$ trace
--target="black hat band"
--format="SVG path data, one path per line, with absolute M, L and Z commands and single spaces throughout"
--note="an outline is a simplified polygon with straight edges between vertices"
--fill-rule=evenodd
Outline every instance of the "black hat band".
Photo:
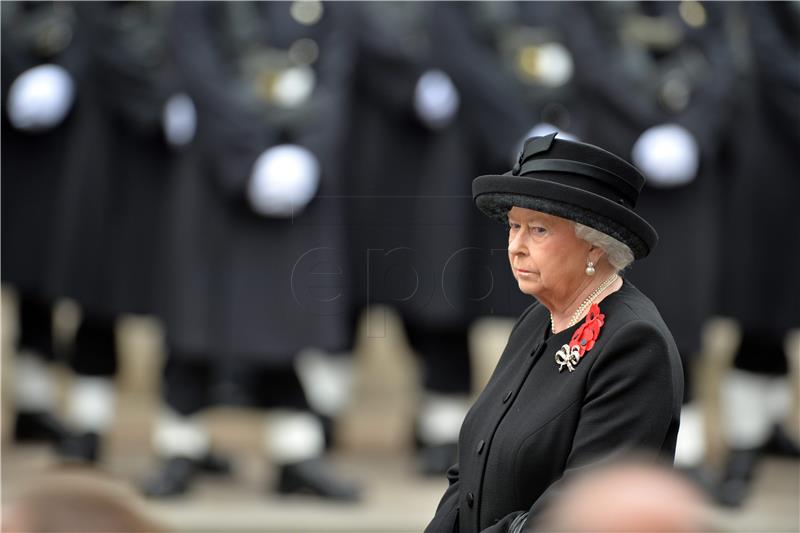
M 518 174 L 529 178 L 528 173 L 558 172 L 567 176 L 559 176 L 558 182 L 578 188 L 584 189 L 631 208 L 635 207 L 639 192 L 637 188 L 617 175 L 599 167 L 581 162 L 559 159 L 532 159 L 521 165 Z M 543 174 L 534 178 L 553 182 Z

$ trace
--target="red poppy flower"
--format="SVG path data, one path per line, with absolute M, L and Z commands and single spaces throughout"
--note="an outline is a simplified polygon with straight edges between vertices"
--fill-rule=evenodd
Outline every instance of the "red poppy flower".
M 605 315 L 600 313 L 599 305 L 593 304 L 590 309 L 583 324 L 576 330 L 571 339 L 569 344 L 570 348 L 577 346 L 581 358 L 587 352 L 592 349 L 599 335 L 601 329 L 604 324 Z

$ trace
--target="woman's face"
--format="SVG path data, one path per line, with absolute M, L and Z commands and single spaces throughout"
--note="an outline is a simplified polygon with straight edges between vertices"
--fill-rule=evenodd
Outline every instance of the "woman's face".
M 549 308 L 558 307 L 567 303 L 586 280 L 585 268 L 590 255 L 591 245 L 576 236 L 573 223 L 563 218 L 520 207 L 513 207 L 508 214 L 509 225 L 508 246 L 509 261 L 514 275 L 522 292 L 535 297 Z

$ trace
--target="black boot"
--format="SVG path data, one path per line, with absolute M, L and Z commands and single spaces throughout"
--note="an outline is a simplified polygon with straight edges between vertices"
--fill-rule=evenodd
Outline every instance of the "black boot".
M 732 449 L 729 453 L 722 478 L 715 491 L 714 498 L 718 504 L 728 507 L 739 507 L 748 494 L 761 453 L 757 447 L 752 449 Z
M 217 475 L 222 475 L 226 476 L 231 474 L 233 469 L 230 459 L 226 456 L 210 451 L 207 454 L 200 458 L 195 460 L 195 462 L 200 471 L 206 474 Z
M 437 445 L 429 445 L 422 447 L 418 453 L 419 459 L 420 470 L 424 475 L 433 476 L 438 476 L 446 474 L 447 470 L 457 462 L 457 443 L 448 443 Z
M 800 445 L 797 440 L 797 437 L 792 436 L 782 425 L 776 424 L 772 434 L 764 447 L 764 451 L 769 454 L 781 457 L 795 458 L 800 458 Z
M 229 475 L 232 471 L 231 463 L 226 457 L 210 452 L 201 458 L 195 459 L 184 457 L 174 456 L 163 459 L 160 468 L 148 479 L 142 484 L 142 492 L 147 496 L 153 498 L 166 498 L 184 495 L 189 491 L 191 484 L 196 475 L 203 473 L 221 475 Z
M 326 415 L 316 414 L 322 424 L 324 440 L 324 446 L 326 451 L 330 451 L 334 446 L 335 442 L 335 420 L 331 417 Z
M 357 501 L 360 497 L 360 489 L 354 484 L 341 480 L 331 471 L 328 463 L 323 458 L 315 458 L 299 462 L 281 466 L 276 491 L 281 494 L 309 494 L 326 499 L 345 502 Z
M 715 473 L 707 466 L 701 463 L 701 465 L 689 467 L 680 467 L 676 466 L 675 470 L 700 489 L 704 493 L 712 496 L 717 487 L 717 479 Z
M 99 434 L 94 432 L 74 433 L 68 432 L 59 442 L 56 449 L 56 453 L 60 460 L 69 463 L 80 463 L 95 464 L 99 460 L 101 443 L 101 438 Z
M 145 481 L 142 487 L 142 492 L 147 496 L 153 498 L 162 498 L 178 496 L 182 495 L 188 492 L 191 483 L 198 471 L 197 463 L 192 459 L 184 457 L 171 457 L 164 460 L 162 464 L 152 477 Z
M 44 411 L 21 411 L 16 414 L 13 431 L 13 438 L 16 443 L 32 443 L 36 442 L 57 443 L 64 438 L 67 432 L 62 423 L 53 415 Z

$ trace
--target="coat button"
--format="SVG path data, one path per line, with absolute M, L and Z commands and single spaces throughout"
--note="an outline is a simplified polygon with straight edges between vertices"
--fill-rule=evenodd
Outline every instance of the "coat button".
M 469 508 L 473 508 L 474 504 L 474 495 L 472 492 L 468 492 L 466 496 L 466 498 L 467 504 Z
M 479 454 L 480 455 L 485 446 L 485 442 L 484 440 L 480 440 L 478 444 L 476 450 L 478 455 Z
M 506 403 L 510 400 L 513 395 L 513 391 L 508 391 L 503 398 L 502 402 L 505 403 Z

